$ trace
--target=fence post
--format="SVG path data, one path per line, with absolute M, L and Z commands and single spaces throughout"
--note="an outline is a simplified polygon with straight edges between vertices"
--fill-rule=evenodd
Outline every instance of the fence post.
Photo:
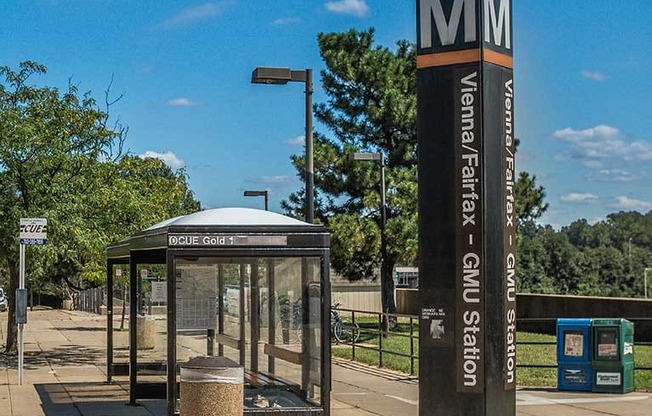
M 414 370 L 414 337 L 414 333 L 413 318 L 411 317 L 409 318 L 410 322 L 410 375 L 414 375 L 415 371 Z
M 352 347 L 352 360 L 355 361 L 355 341 L 354 337 L 355 327 L 355 311 L 351 311 L 352 320 L 351 331 L 352 343 L 351 341 Z
M 378 333 L 379 341 L 379 367 L 382 368 L 383 366 L 383 347 L 382 343 L 383 333 L 383 319 L 385 315 L 384 312 L 380 314 L 379 315 Z

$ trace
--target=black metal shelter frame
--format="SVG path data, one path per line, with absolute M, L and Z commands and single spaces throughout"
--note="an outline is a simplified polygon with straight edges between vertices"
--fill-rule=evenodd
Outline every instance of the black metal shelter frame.
M 107 381 L 111 382 L 114 376 L 129 374 L 129 404 L 137 404 L 138 399 L 153 398 L 167 398 L 167 415 L 172 416 L 177 413 L 179 363 L 177 359 L 177 289 L 178 263 L 200 259 L 212 259 L 217 262 L 235 259 L 243 263 L 253 264 L 261 259 L 272 263 L 275 259 L 292 258 L 301 259 L 301 272 L 303 323 L 307 327 L 309 314 L 319 314 L 319 331 L 312 336 L 304 336 L 301 342 L 301 353 L 291 354 L 296 364 L 300 364 L 302 381 L 299 388 L 293 390 L 308 406 L 298 409 L 273 409 L 265 411 L 279 416 L 292 415 L 329 415 L 331 381 L 330 364 L 330 293 L 329 270 L 329 236 L 323 226 L 304 223 L 276 214 L 246 209 L 222 209 L 243 214 L 243 224 L 234 224 L 231 220 L 224 223 L 207 224 L 201 212 L 163 222 L 109 247 L 107 253 Z M 167 351 L 166 364 L 158 367 L 166 373 L 166 382 L 139 382 L 139 370 L 149 363 L 138 363 L 137 339 L 139 306 L 143 303 L 140 287 L 142 280 L 137 267 L 144 264 L 165 265 L 167 272 Z M 114 362 L 114 266 L 129 266 L 129 368 Z M 240 335 L 237 341 L 221 335 L 222 319 L 217 334 L 208 332 L 208 355 L 213 354 L 212 345 L 218 343 L 218 355 L 222 354 L 224 346 L 239 349 L 240 363 L 244 365 L 246 372 L 256 378 L 259 352 L 257 335 L 251 338 L 251 356 L 246 365 L 244 342 L 244 278 L 240 278 Z M 319 359 L 318 404 L 311 400 L 310 385 L 310 351 L 318 351 Z M 319 268 L 319 290 L 312 290 L 304 276 L 305 265 L 310 258 Z M 266 345 L 272 351 L 268 355 L 267 372 L 262 376 L 265 381 L 274 380 L 274 355 L 283 359 L 284 349 Z M 252 334 L 260 332 L 260 312 L 252 313 L 249 325 L 258 327 Z M 267 278 L 269 290 L 274 291 L 274 280 L 284 276 L 274 276 L 273 267 Z M 310 297 L 318 296 L 318 312 L 308 304 Z M 221 313 L 224 306 L 220 287 L 216 308 Z M 274 296 L 269 296 L 268 310 L 271 314 L 275 307 Z M 245 412 L 261 413 L 260 410 L 249 410 L 245 407 Z M 274 323 L 270 321 L 270 333 L 274 333 Z M 258 220 L 248 221 L 251 215 L 257 216 Z M 193 220 L 199 213 L 200 221 Z M 252 283 L 250 290 L 257 290 Z M 267 387 L 276 385 L 272 382 Z

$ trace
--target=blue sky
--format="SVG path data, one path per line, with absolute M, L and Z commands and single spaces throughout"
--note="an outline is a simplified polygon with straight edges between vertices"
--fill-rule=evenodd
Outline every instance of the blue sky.
M 375 27 L 377 44 L 392 47 L 399 38 L 415 41 L 415 1 L 379 0 L 223 0 L 137 0 L 2 0 L 0 64 L 15 68 L 21 60 L 31 59 L 46 65 L 50 72 L 38 82 L 63 87 L 71 77 L 82 91 L 90 90 L 100 101 L 113 76 L 112 93 L 125 95 L 110 112 L 130 129 L 126 145 L 132 154 L 161 156 L 173 167 L 186 167 L 192 188 L 205 207 L 242 206 L 263 208 L 262 198 L 243 198 L 243 190 L 270 190 L 270 209 L 279 210 L 280 201 L 302 186 L 290 163 L 290 155 L 303 152 L 303 84 L 272 86 L 250 84 L 251 71 L 259 65 L 315 69 L 315 102 L 325 101 L 317 73 L 323 68 L 315 40 L 318 33 Z M 620 210 L 652 210 L 652 107 L 648 101 L 652 98 L 652 24 L 652 2 L 645 0 L 616 1 L 598 0 L 513 0 L 516 104 L 516 135 L 522 140 L 517 166 L 537 176 L 538 182 L 546 188 L 550 209 L 541 222 L 561 226 L 581 217 L 593 222 Z M 327 133 L 318 123 L 315 129 Z

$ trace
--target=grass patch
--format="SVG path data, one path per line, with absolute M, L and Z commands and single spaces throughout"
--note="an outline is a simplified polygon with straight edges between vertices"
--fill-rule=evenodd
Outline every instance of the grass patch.
M 379 352 L 360 348 L 365 346 L 378 348 L 378 321 L 372 318 L 359 318 L 356 314 L 356 320 L 359 324 L 361 329 L 360 339 L 355 349 L 355 360 L 359 362 L 378 367 L 379 361 Z M 546 345 L 517 344 L 517 365 L 556 365 L 556 344 Z M 557 388 L 557 368 L 525 368 L 519 367 L 516 373 L 518 386 Z M 410 338 L 402 335 L 410 335 L 410 322 L 405 318 L 401 318 L 398 325 L 387 338 L 383 338 L 383 349 L 404 354 L 410 354 Z M 383 356 L 383 367 L 410 374 L 410 359 L 385 352 Z M 636 345 L 635 352 L 635 366 L 652 368 L 652 346 L 642 346 Z M 652 370 L 635 370 L 635 390 L 652 391 Z M 530 342 L 556 342 L 556 336 L 550 335 L 518 332 L 517 337 L 517 343 Z M 348 359 L 352 359 L 353 350 L 351 345 L 333 344 L 332 352 L 333 356 Z M 418 357 L 418 333 L 416 319 L 414 323 L 414 354 Z M 414 359 L 414 373 L 418 376 L 418 359 Z
M 517 365 L 556 365 L 556 345 L 548 345 L 544 344 L 538 345 L 518 344 L 524 342 L 556 342 L 556 337 L 551 335 L 538 334 L 518 332 L 517 335 Z M 516 374 L 516 382 L 518 386 L 543 387 L 557 387 L 557 368 L 521 368 L 517 367 Z

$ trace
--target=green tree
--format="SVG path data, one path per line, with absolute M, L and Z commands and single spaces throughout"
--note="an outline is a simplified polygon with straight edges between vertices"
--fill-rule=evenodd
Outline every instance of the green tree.
M 542 240 L 537 232 L 537 228 L 542 229 L 532 222 L 528 225 L 535 228 L 528 233 L 522 233 L 517 236 L 517 248 L 518 270 L 517 291 L 527 293 L 553 293 L 555 292 L 553 279 L 546 273 L 544 260 L 547 256 L 547 252 Z
M 525 225 L 530 226 L 548 210 L 548 204 L 544 202 L 546 194 L 544 188 L 536 184 L 536 175 L 531 175 L 527 172 L 521 171 L 518 176 L 515 186 L 516 202 L 515 206 L 517 221 L 517 234 Z M 517 155 L 521 140 L 517 138 L 515 143 Z
M 49 269 L 49 278 L 55 282 L 62 280 L 78 287 L 86 285 L 94 286 L 105 282 L 105 252 L 107 245 L 144 229 L 153 224 L 169 218 L 197 211 L 201 208 L 188 187 L 186 173 L 182 170 L 174 171 L 158 159 L 151 158 L 143 159 L 129 154 L 115 159 L 96 163 L 94 175 L 84 178 L 92 191 L 73 194 L 57 205 L 57 209 L 49 214 L 55 239 L 46 249 L 52 250 L 52 259 Z
M 44 217 L 48 219 L 48 246 L 27 249 L 28 272 L 31 279 L 54 280 L 65 276 L 68 281 L 99 283 L 104 278 L 105 250 L 108 243 L 118 240 L 157 221 L 195 209 L 198 205 L 187 187 L 185 171 L 173 172 L 161 162 L 120 155 L 125 131 L 120 125 L 108 126 L 110 101 L 103 111 L 89 93 L 80 94 L 77 87 L 71 84 L 64 91 L 51 87 L 39 87 L 30 84 L 30 77 L 46 73 L 45 66 L 26 60 L 16 72 L 8 67 L 0 67 L 0 147 L 0 213 L 4 220 L 0 225 L 0 259 L 8 275 L 8 293 L 12 296 L 19 284 L 18 255 L 18 226 L 20 217 Z M 10 352 L 15 350 L 16 332 L 14 302 L 10 301 L 5 350 Z
M 381 277 L 383 312 L 395 312 L 393 269 L 395 264 L 414 265 L 417 259 L 417 210 L 416 57 L 414 45 L 404 40 L 398 41 L 393 49 L 374 45 L 374 29 L 364 31 L 349 30 L 343 33 L 322 33 L 318 35 L 319 50 L 327 68 L 321 72 L 322 85 L 328 99 L 314 106 L 316 118 L 329 129 L 331 136 L 315 133 L 315 185 L 316 217 L 329 227 L 332 237 L 332 263 L 335 270 L 352 280 L 374 276 L 374 270 L 380 265 L 380 172 L 377 164 L 359 162 L 351 163 L 347 158 L 354 152 L 382 153 L 386 166 L 387 212 L 386 237 L 388 242 L 387 273 Z M 538 218 L 548 207 L 543 202 L 546 193 L 536 184 L 536 178 L 523 173 L 517 183 L 517 212 L 521 220 Z M 290 195 L 287 201 L 283 201 L 282 207 L 287 214 L 302 217 L 304 194 L 300 191 Z M 303 178 L 305 163 L 303 155 L 296 155 L 291 158 L 299 176 Z
M 386 219 L 385 236 L 388 241 L 385 274 L 381 276 L 383 312 L 396 313 L 392 270 L 397 262 L 411 265 L 416 259 L 416 141 L 415 123 L 416 113 L 415 49 L 407 41 L 399 41 L 394 51 L 373 45 L 374 29 L 361 32 L 353 30 L 343 33 L 320 34 L 318 38 L 320 53 L 328 69 L 321 72 L 323 88 L 329 97 L 328 101 L 315 105 L 315 115 L 334 135 L 333 140 L 316 134 L 316 165 L 315 183 L 318 194 L 317 217 L 331 228 L 333 239 L 333 266 L 350 279 L 370 277 L 381 263 L 381 221 L 380 168 L 378 163 L 350 162 L 347 157 L 354 152 L 366 152 L 381 153 L 386 167 Z M 295 156 L 295 165 L 301 169 L 302 160 Z
M 23 217 L 46 217 L 71 190 L 83 183 L 84 177 L 91 172 L 95 163 L 120 133 L 106 127 L 107 114 L 98 109 L 94 100 L 88 95 L 79 95 L 76 85 L 69 85 L 67 90 L 62 92 L 55 88 L 30 86 L 27 82 L 31 75 L 46 73 L 46 67 L 27 60 L 21 64 L 17 72 L 5 66 L 0 68 L 0 75 L 4 78 L 0 87 L 0 196 L 0 211 L 4 220 L 0 225 L 0 255 L 6 264 L 9 275 L 9 294 L 14 294 L 19 282 L 17 234 L 19 219 Z M 10 301 L 6 350 L 15 349 L 16 328 L 13 323 L 15 314 L 14 305 Z
M 555 292 L 563 294 L 579 294 L 580 289 L 581 277 L 580 267 L 581 257 L 579 252 L 568 240 L 566 234 L 556 231 L 547 225 L 541 234 L 542 242 L 546 250 L 546 256 L 544 265 L 545 273 L 553 279 Z

